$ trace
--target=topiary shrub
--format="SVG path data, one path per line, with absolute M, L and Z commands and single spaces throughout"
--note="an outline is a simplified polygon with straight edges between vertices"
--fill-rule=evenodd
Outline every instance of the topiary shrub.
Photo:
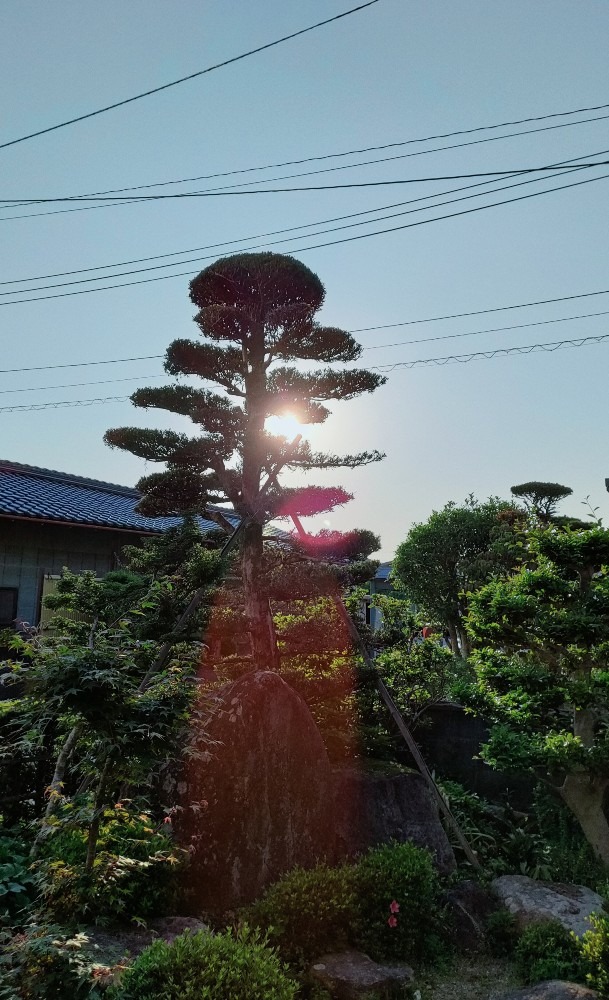
M 119 986 L 109 992 L 113 1000 L 230 1000 L 296 1000 L 298 985 L 286 975 L 285 968 L 275 953 L 257 931 L 251 931 L 245 926 L 234 936 L 228 931 L 214 935 L 204 932 L 180 935 L 170 944 L 160 940 L 156 941 L 143 952 L 126 972 Z
M 524 984 L 533 984 L 547 980 L 564 980 L 585 983 L 585 968 L 578 939 L 557 921 L 545 921 L 532 924 L 524 930 L 515 948 L 516 971 Z
M 356 867 L 349 865 L 332 868 L 322 864 L 310 870 L 294 869 L 266 891 L 260 900 L 243 912 L 250 923 L 267 931 L 270 942 L 278 948 L 282 958 L 295 967 L 301 967 L 321 955 L 347 946 L 358 915 L 355 887 Z
M 440 884 L 429 851 L 409 843 L 393 843 L 371 849 L 357 865 L 357 888 L 360 914 L 356 932 L 357 944 L 374 959 L 403 960 L 437 960 L 448 949 L 444 929 L 446 923 L 440 903 Z
M 590 919 L 593 929 L 585 933 L 582 939 L 582 957 L 588 968 L 587 977 L 588 983 L 597 990 L 602 998 L 609 998 L 609 917 L 601 914 L 593 914 Z

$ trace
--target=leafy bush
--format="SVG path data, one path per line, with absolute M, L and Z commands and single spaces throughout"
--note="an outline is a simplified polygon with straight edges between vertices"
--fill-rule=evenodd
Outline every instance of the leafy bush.
M 21 838 L 6 833 L 0 835 L 0 927 L 14 925 L 22 916 L 32 902 L 36 894 L 35 877 L 31 869 L 31 863 Z
M 93 966 L 82 950 L 87 938 L 81 934 L 69 938 L 61 928 L 52 925 L 34 924 L 28 927 L 25 933 L 16 935 L 5 945 L 1 959 L 2 983 L 0 998 L 7 1000 L 45 1000 L 52 997 L 56 1000 L 101 1000 L 103 995 Z
M 371 849 L 357 865 L 357 887 L 360 915 L 356 935 L 360 946 L 375 959 L 416 960 L 437 959 L 446 949 L 439 895 L 439 880 L 429 852 L 410 843 L 393 843 Z
M 515 917 L 507 910 L 502 908 L 489 915 L 485 923 L 485 931 L 489 949 L 494 956 L 500 958 L 506 958 L 511 957 L 515 949 L 519 936 L 519 932 Z
M 288 1000 L 294 1000 L 297 994 L 297 984 L 288 978 L 285 970 L 273 949 L 269 948 L 260 934 L 245 927 L 235 937 L 228 931 L 214 936 L 205 932 L 180 935 L 171 944 L 157 940 L 139 956 L 125 974 L 119 987 L 110 992 L 116 1000 L 204 1000 Z
M 585 933 L 582 939 L 582 956 L 588 967 L 587 979 L 590 985 L 598 990 L 600 997 L 609 998 L 609 917 L 601 914 L 590 917 L 593 929 Z
M 91 922 L 108 923 L 138 917 L 158 916 L 168 911 L 174 901 L 177 884 L 176 874 L 183 862 L 183 852 L 176 851 L 169 835 L 157 828 L 150 814 L 115 808 L 105 810 L 100 827 L 97 852 L 91 872 L 85 869 L 87 832 L 82 821 L 82 810 L 87 811 L 87 804 L 80 811 L 71 803 L 64 809 L 55 834 L 43 842 L 43 858 L 37 866 L 37 872 L 42 904 L 48 916 L 61 923 L 72 924 L 80 919 Z
M 524 930 L 516 946 L 515 953 L 516 969 L 524 984 L 532 984 L 547 980 L 565 980 L 577 982 L 585 982 L 585 970 L 578 939 L 564 928 L 558 921 L 546 921 L 530 925 Z
M 251 923 L 266 930 L 270 941 L 277 946 L 283 958 L 293 966 L 302 966 L 324 953 L 346 947 L 358 915 L 355 887 L 356 867 L 347 865 L 335 868 L 322 864 L 311 870 L 295 869 L 266 891 L 262 898 L 245 912 L 246 919 Z

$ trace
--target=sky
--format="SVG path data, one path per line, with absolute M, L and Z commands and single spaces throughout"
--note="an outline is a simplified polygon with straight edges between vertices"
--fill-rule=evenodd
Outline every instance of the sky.
M 609 156 L 609 108 L 498 129 L 484 127 L 609 103 L 608 0 L 457 0 L 382 0 L 374 5 L 284 44 L 103 115 L 0 150 L 0 200 L 51 198 L 235 171 L 481 128 L 479 132 L 352 156 L 157 189 L 163 193 L 253 181 L 281 186 L 375 182 L 376 186 L 227 197 L 173 199 L 65 212 L 66 203 L 0 208 L 0 317 L 4 369 L 162 355 L 171 339 L 196 336 L 188 279 L 227 251 L 280 239 L 260 235 L 302 226 L 270 249 L 293 254 L 319 275 L 327 290 L 321 321 L 353 331 L 365 349 L 357 365 L 376 366 L 608 334 L 609 301 L 608 291 L 609 165 L 435 208 L 455 188 L 487 181 L 489 191 L 518 180 L 498 177 L 382 185 L 378 182 L 512 170 Z M 411 526 L 451 500 L 509 495 L 510 485 L 534 479 L 561 482 L 574 489 L 562 512 L 582 515 L 585 498 L 609 524 L 607 340 L 580 347 L 394 370 L 376 393 L 334 405 L 329 421 L 310 436 L 316 448 L 340 452 L 380 449 L 386 459 L 357 470 L 318 474 L 310 481 L 340 484 L 355 495 L 351 504 L 308 527 L 370 528 L 382 536 L 381 556 L 388 559 Z M 172 1 L 6 0 L 0 7 L 0 144 L 168 82 L 347 10 L 356 0 L 176 0 Z M 186 428 L 178 419 L 117 401 L 85 406 L 0 413 L 3 458 L 130 485 L 153 467 L 102 442 L 106 428 L 127 425 Z M 117 364 L 0 374 L 0 407 L 127 395 L 140 385 L 162 385 L 162 361 L 154 358 Z M 102 291 L 95 281 L 28 293 L 24 289 L 154 266 L 159 261 L 40 281 L 14 281 L 206 247 L 174 258 L 174 267 L 115 279 L 107 284 L 181 272 L 183 276 Z M 406 153 L 418 155 L 271 184 L 272 178 Z M 587 179 L 590 183 L 442 220 L 439 216 Z M 417 321 L 584 294 L 567 301 L 424 323 Z M 312 225 L 360 211 L 367 225 L 314 236 L 339 223 Z M 411 212 L 381 221 L 371 210 L 417 198 L 428 199 L 379 213 Z M 558 124 L 566 126 L 487 142 L 475 141 Z M 540 325 L 489 333 L 479 331 L 528 323 Z M 17 300 L 61 293 L 62 297 L 26 302 Z

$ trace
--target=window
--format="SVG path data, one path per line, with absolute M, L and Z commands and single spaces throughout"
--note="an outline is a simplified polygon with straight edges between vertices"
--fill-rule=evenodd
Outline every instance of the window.
M 18 588 L 0 587 L 0 627 L 5 628 L 12 625 L 17 615 L 17 610 Z

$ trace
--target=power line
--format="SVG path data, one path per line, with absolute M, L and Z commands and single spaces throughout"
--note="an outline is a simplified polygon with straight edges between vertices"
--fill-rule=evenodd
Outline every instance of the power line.
M 609 174 L 594 177 L 515 197 L 438 216 L 367 233 L 360 234 L 309 246 L 296 248 L 293 252 L 300 253 L 363 239 L 425 225 L 524 200 L 609 178 Z M 0 307 L 85 294 L 132 286 L 191 275 L 191 271 L 159 276 L 98 287 L 11 300 L 0 303 Z
M 0 144 L 0 150 L 94 117 L 173 87 L 232 64 L 305 34 L 326 25 L 344 18 L 379 2 L 379 0 L 368 0 L 366 2 L 332 17 L 319 22 L 270 42 L 178 79 L 93 111 Z
M 588 314 L 584 314 L 568 317 L 563 317 L 526 323 L 459 333 L 391 343 L 391 344 L 372 345 L 363 347 L 363 351 L 396 347 L 442 340 L 455 339 L 486 334 L 560 323 L 609 315 L 609 310 Z
M 125 378 L 98 380 L 100 381 L 88 381 L 75 383 L 59 384 L 48 386 L 42 386 L 0 390 L 0 395 L 28 392 L 47 391 L 60 388 L 79 387 L 124 382 L 141 381 L 151 379 L 166 378 L 165 373 L 142 376 L 133 376 Z
M 424 324 L 511 310 L 552 304 L 609 294 L 609 289 L 595 291 L 522 303 L 513 304 L 473 311 L 424 318 L 377 326 L 350 330 L 352 334 L 400 326 Z M 46 365 L 13 368 L 9 369 L 0 369 L 0 374 L 10 374 L 35 371 L 42 371 L 123 363 L 144 360 L 155 360 L 162 359 L 165 354 L 148 356 L 134 356 L 130 357 Z M 476 331 L 476 333 L 497 332 L 494 330 Z M 564 318 L 565 320 L 583 318 L 582 316 Z M 445 338 L 426 338 L 426 340 L 449 339 Z M 496 328 L 501 329 L 522 328 L 516 327 Z M 425 341 L 411 341 L 405 343 L 417 343 Z M 607 313 L 597 313 L 592 315 L 603 315 Z
M 540 343 L 515 347 L 498 348 L 491 350 L 436 358 L 418 359 L 406 362 L 397 362 L 391 365 L 373 366 L 373 370 L 392 372 L 397 368 L 405 368 L 409 369 L 421 366 L 442 366 L 453 363 L 468 363 L 475 360 L 486 359 L 513 354 L 528 354 L 540 351 L 552 352 L 561 349 L 580 347 L 588 344 L 605 342 L 609 337 L 609 333 L 606 334 L 553 342 Z
M 531 173 L 546 172 L 556 169 L 555 165 L 547 166 L 527 167 L 444 175 L 423 176 L 413 178 L 355 182 L 327 185 L 306 185 L 283 188 L 261 188 L 253 190 L 228 190 L 223 188 L 136 197 L 125 197 L 129 202 L 194 198 L 243 196 L 313 191 L 319 191 L 367 188 L 470 179 L 485 177 L 498 178 Z M 92 201 L 121 200 L 121 196 L 114 196 L 110 200 L 104 196 L 37 197 L 14 199 L 0 198 L 7 208 L 13 202 L 36 204 L 59 203 L 77 201 Z M 579 169 L 609 165 L 609 159 L 599 161 L 578 164 Z
M 496 182 L 492 179 L 410 199 L 375 207 L 376 208 L 345 214 L 314 222 L 290 227 L 214 244 L 167 253 L 74 270 L 24 278 L 0 281 L 0 285 L 14 284 L 51 279 L 55 277 L 67 277 L 79 274 L 159 260 L 169 257 L 183 256 L 189 253 L 197 253 L 201 251 L 217 249 L 254 240 L 310 228 L 360 217 L 434 199 L 446 195 L 488 186 Z M 576 157 L 551 165 L 556 169 L 574 164 L 587 157 Z M 524 184 L 536 183 L 547 178 L 535 177 L 519 183 Z M 506 190 L 520 184 L 510 184 L 494 190 Z M 174 266 L 185 263 L 185 261 L 176 261 L 162 266 Z M 604 150 L 590 155 L 598 156 L 607 154 L 609 150 Z M 118 275 L 99 276 L 101 281 Z M 314 234 L 302 234 L 299 238 L 308 238 Z M 562 176 L 561 171 L 552 177 Z M 274 242 L 286 242 L 285 239 Z M 22 294 L 16 290 L 14 294 Z M 372 222 L 381 220 L 368 220 Z
M 66 407 L 86 406 L 111 402 L 123 402 L 127 401 L 131 398 L 127 396 L 112 396 L 114 397 L 97 398 L 78 400 L 68 400 L 35 404 L 18 404 L 0 407 L 0 412 L 33 411 L 41 410 L 51 408 L 56 409 Z
M 497 136 L 493 136 L 475 140 L 353 163 L 307 171 L 270 178 L 264 181 L 256 180 L 233 184 L 211 190 L 226 190 L 266 183 L 370 166 L 409 158 L 517 137 L 609 119 L 609 114 L 596 117 Z M 172 180 L 68 196 L 65 200 L 78 200 L 99 199 L 103 196 L 117 197 L 123 192 L 136 191 L 226 177 L 267 170 L 286 165 L 294 165 L 357 154 L 368 151 L 379 151 L 425 141 L 420 139 L 415 139 L 372 147 L 367 150 L 358 150 L 308 158 L 290 163 L 247 168 Z M 111 200 L 109 207 L 118 207 L 123 203 L 132 204 L 155 199 L 154 195 L 125 197 L 120 201 Z M 42 199 L 12 200 L 4 199 L 6 203 L 0 207 L 13 208 L 38 204 Z M 23 217 L 6 217 L 10 219 Z M 487 126 L 491 128 L 499 126 Z
M 491 351 L 470 353 L 465 355 L 456 355 L 437 358 L 419 359 L 408 362 L 397 363 L 387 366 L 376 366 L 375 370 L 384 371 L 392 371 L 398 368 L 413 368 L 419 366 L 443 366 L 447 364 L 458 363 L 464 364 L 476 360 L 487 359 L 514 354 L 530 354 L 542 351 L 550 353 L 557 350 L 574 348 L 584 346 L 589 344 L 605 342 L 609 338 L 609 334 L 554 342 L 550 342 L 507 348 L 498 348 Z M 110 396 L 111 397 L 27 404 L 19 404 L 0 407 L 0 412 L 35 411 L 54 408 L 85 406 L 110 402 L 127 402 L 131 397 Z
M 519 181 L 482 192 L 478 190 L 475 194 L 464 195 L 444 201 L 439 201 L 434 204 L 401 211 L 371 219 L 354 222 L 307 234 L 301 233 L 297 236 L 287 237 L 233 251 L 231 255 L 240 252 L 249 252 L 284 243 L 307 238 L 313 238 L 320 235 L 371 224 L 410 214 L 437 208 L 473 198 L 539 182 L 545 178 L 535 177 L 523 181 Z M 79 285 L 106 280 L 116 277 L 125 277 L 137 274 L 160 270 L 179 265 L 198 263 L 215 258 L 216 254 L 201 257 L 189 258 L 179 261 L 170 261 L 165 263 L 112 274 L 101 275 L 21 289 L 13 288 L 0 292 L 0 298 L 17 294 L 23 294 L 74 285 Z M 397 205 L 406 205 L 441 197 L 446 194 L 485 186 L 492 182 L 487 181 L 453 189 L 433 195 L 408 200 Z M 573 172 L 574 167 L 551 174 L 550 180 Z M 381 208 L 363 213 L 353 213 L 342 218 L 351 218 L 364 214 L 387 210 Z M 23 283 L 23 279 L 17 282 L 0 282 L 0 285 L 5 284 Z M 88 273 L 93 268 L 75 272 L 74 273 Z M 246 242 L 256 237 L 244 238 Z M 279 232 L 291 232 L 289 228 Z M 580 166 L 574 169 L 587 169 Z M 301 229 L 306 227 L 301 226 L 293 228 Z M 105 270 L 113 265 L 107 265 Z M 240 241 L 236 240 L 230 242 L 235 243 Z

